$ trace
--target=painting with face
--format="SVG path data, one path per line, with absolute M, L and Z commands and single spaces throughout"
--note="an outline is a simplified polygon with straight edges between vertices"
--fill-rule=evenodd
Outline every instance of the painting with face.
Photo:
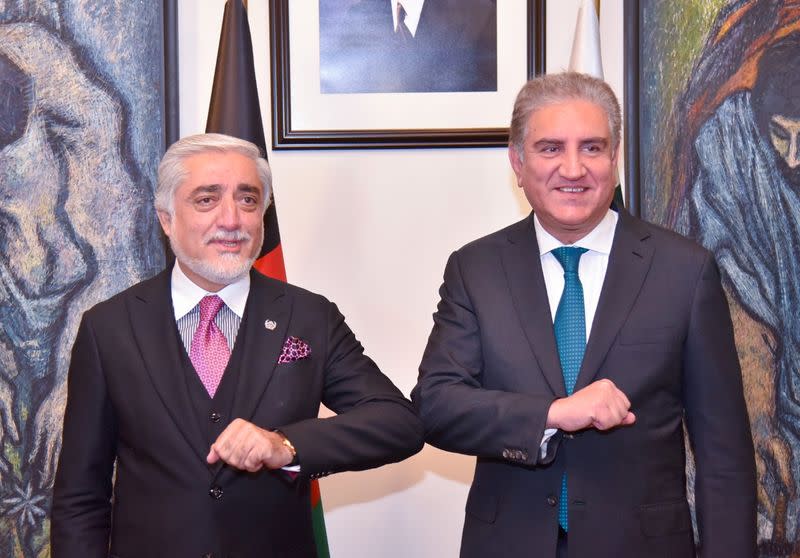
M 49 496 L 59 449 L 70 349 L 83 310 L 163 268 L 163 251 L 152 203 L 155 169 L 163 149 L 161 3 L 134 3 L 37 0 L 6 5 L 0 13 L 0 314 L 0 556 L 30 558 L 47 555 Z
M 732 313 L 756 451 L 759 480 L 759 550 L 762 557 L 800 557 L 800 313 L 800 267 L 797 252 L 800 241 L 800 165 L 798 159 L 798 132 L 800 121 L 800 4 L 795 0 L 716 0 L 711 2 L 686 0 L 678 2 L 642 1 L 641 60 L 648 61 L 641 66 L 641 177 L 640 190 L 643 218 L 671 227 L 696 239 L 714 253 L 721 270 Z

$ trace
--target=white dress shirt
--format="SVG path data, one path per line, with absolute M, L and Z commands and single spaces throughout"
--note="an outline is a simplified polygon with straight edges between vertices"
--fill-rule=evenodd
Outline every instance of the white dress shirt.
M 578 274 L 583 288 L 586 325 L 586 335 L 587 343 L 590 336 L 592 323 L 597 307 L 608 264 L 609 255 L 613 242 L 615 230 L 618 219 L 617 213 L 609 209 L 599 224 L 588 234 L 570 246 L 585 248 L 589 250 L 580 257 Z M 563 268 L 551 251 L 565 245 L 547 232 L 534 214 L 534 224 L 551 314 L 553 322 L 564 286 L 564 272 Z
M 177 260 L 172 272 L 171 283 L 171 292 L 176 322 L 190 312 L 200 301 L 204 297 L 210 295 L 218 295 L 229 309 L 241 319 L 243 315 L 250 287 L 250 277 L 248 272 L 244 277 L 233 283 L 226 286 L 218 292 L 209 292 L 197 285 L 188 278 Z
M 586 327 L 586 339 L 588 343 L 605 276 L 618 218 L 617 213 L 609 209 L 599 224 L 588 234 L 571 245 L 588 249 L 580 258 L 578 273 L 583 289 Z M 554 321 L 559 302 L 564 288 L 564 269 L 551 251 L 556 248 L 566 246 L 543 228 L 535 214 L 534 225 L 552 320 Z M 540 454 L 542 458 L 546 455 L 548 441 L 558 430 L 554 428 L 545 429 L 540 448 Z
M 398 2 L 401 4 L 406 12 L 406 16 L 404 22 L 413 37 L 416 35 L 416 31 L 419 23 L 424 0 L 391 0 L 393 23 L 395 32 L 397 32 L 398 27 L 397 6 Z

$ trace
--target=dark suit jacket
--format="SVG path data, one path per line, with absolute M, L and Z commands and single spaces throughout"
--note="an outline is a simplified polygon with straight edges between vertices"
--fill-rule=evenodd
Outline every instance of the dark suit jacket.
M 637 419 L 633 425 L 602 432 L 590 429 L 572 434 L 559 433 L 549 442 L 547 455 L 540 460 L 539 449 L 550 404 L 565 393 L 532 217 L 463 247 L 451 256 L 445 271 L 440 301 L 412 399 L 423 417 L 428 441 L 442 449 L 479 456 L 468 499 L 461 554 L 465 557 L 516 556 L 555 557 L 558 500 L 562 474 L 568 472 L 570 501 L 570 557 L 682 558 L 695 555 L 686 487 L 683 418 L 694 446 L 697 470 L 695 489 L 702 556 L 723 558 L 754 557 L 756 518 L 754 455 L 728 307 L 712 255 L 692 241 L 621 212 L 600 298 L 575 391 L 598 379 L 609 378 L 628 396 Z
M 497 31 L 496 4 L 494 0 L 425 0 L 414 39 L 404 42 L 395 34 L 390 0 L 361 0 L 343 14 L 338 1 L 330 3 L 333 9 L 327 10 L 321 5 L 320 39 L 321 93 L 497 91 Z
M 279 428 L 295 444 L 303 471 L 293 483 L 284 471 L 241 472 L 226 466 L 209 467 L 205 460 L 210 447 L 202 424 L 197 420 L 183 371 L 190 364 L 178 334 L 171 302 L 168 270 L 100 304 L 85 313 L 74 346 L 70 369 L 62 451 L 55 483 L 51 529 L 53 558 L 124 557 L 304 557 L 316 557 L 310 518 L 309 479 L 339 471 L 363 469 L 402 459 L 421 449 L 423 431 L 412 406 L 365 354 L 334 304 L 311 292 L 252 273 L 249 297 L 231 360 L 242 362 L 229 419 L 240 417 L 266 429 Z M 311 357 L 286 364 L 276 364 L 287 336 L 296 336 L 309 343 Z M 322 420 L 316 418 L 321 402 L 340 415 Z M 273 331 L 264 326 L 267 318 L 278 324 Z

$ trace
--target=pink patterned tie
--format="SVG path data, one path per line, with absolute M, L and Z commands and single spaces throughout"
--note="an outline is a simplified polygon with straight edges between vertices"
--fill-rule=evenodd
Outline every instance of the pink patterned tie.
M 190 359 L 201 381 L 209 394 L 213 398 L 221 380 L 230 356 L 230 349 L 222 332 L 215 323 L 214 319 L 223 305 L 222 299 L 216 295 L 204 297 L 200 302 L 200 322 L 192 340 L 190 352 Z

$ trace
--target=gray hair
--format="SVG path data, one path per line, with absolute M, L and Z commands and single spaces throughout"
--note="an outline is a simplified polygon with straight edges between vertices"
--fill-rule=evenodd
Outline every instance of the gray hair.
M 612 145 L 612 153 L 619 147 L 621 127 L 621 112 L 619 103 L 611 87 L 604 81 L 586 74 L 574 72 L 559 73 L 542 75 L 530 80 L 522 87 L 515 100 L 509 134 L 509 145 L 515 148 L 521 159 L 524 157 L 523 148 L 527 132 L 527 126 L 531 116 L 534 112 L 546 106 L 572 100 L 584 100 L 598 105 L 607 115 Z
M 158 167 L 158 182 L 156 190 L 154 203 L 156 210 L 166 212 L 174 216 L 174 199 L 175 193 L 180 184 L 187 178 L 188 172 L 183 163 L 188 158 L 195 155 L 210 153 L 223 153 L 234 152 L 242 155 L 254 161 L 259 179 L 262 184 L 264 192 L 263 212 L 265 212 L 270 203 L 272 187 L 272 177 L 270 168 L 266 159 L 261 156 L 260 150 L 255 144 L 241 139 L 226 135 L 214 133 L 207 133 L 187 136 L 177 141 L 168 148 Z

